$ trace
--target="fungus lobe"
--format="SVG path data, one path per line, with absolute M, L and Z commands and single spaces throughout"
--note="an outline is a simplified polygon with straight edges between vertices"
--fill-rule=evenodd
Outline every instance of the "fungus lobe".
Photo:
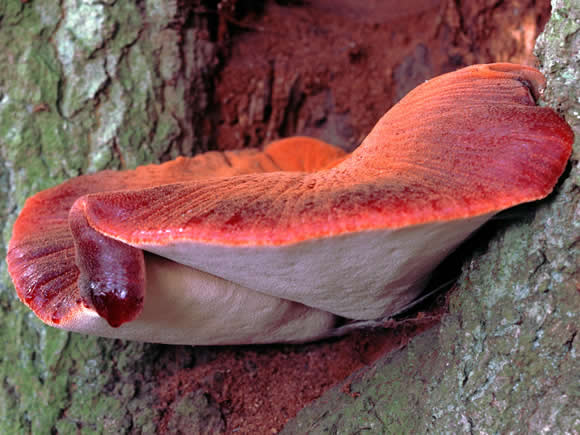
M 333 333 L 336 317 L 359 320 L 379 319 L 396 312 L 419 295 L 432 269 L 465 238 L 497 212 L 520 203 L 540 199 L 551 191 L 571 154 L 572 130 L 553 110 L 535 105 L 545 79 L 536 69 L 512 64 L 475 65 L 431 80 L 416 88 L 382 117 L 361 145 L 350 155 L 315 139 L 297 137 L 272 143 L 262 151 L 215 152 L 120 172 L 109 171 L 78 177 L 29 198 L 15 224 L 7 258 L 10 273 L 19 296 L 45 323 L 66 329 L 114 337 L 166 343 L 222 344 L 312 340 Z

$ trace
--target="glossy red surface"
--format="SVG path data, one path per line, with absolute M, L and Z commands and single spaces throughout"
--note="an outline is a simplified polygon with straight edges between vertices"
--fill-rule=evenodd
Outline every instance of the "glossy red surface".
M 536 106 L 535 99 L 544 81 L 540 73 L 529 67 L 500 64 L 471 67 L 435 78 L 415 89 L 380 120 L 363 144 L 346 159 L 334 148 L 306 138 L 299 147 L 290 140 L 263 153 L 224 156 L 214 153 L 124 172 L 106 171 L 95 175 L 79 177 L 30 197 L 15 224 L 8 254 L 9 271 L 21 299 L 45 322 L 62 325 L 84 305 L 93 308 L 114 327 L 137 316 L 142 306 L 145 288 L 142 252 L 125 244 L 163 245 L 175 239 L 225 245 L 274 246 L 359 231 L 396 228 L 438 221 L 449 221 L 494 212 L 548 195 L 562 173 L 570 154 L 574 135 L 569 127 L 552 109 Z M 303 153 L 299 159 L 293 154 L 295 149 Z

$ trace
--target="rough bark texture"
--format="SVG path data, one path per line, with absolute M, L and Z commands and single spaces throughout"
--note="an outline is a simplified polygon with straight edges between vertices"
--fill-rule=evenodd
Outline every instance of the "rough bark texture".
M 371 367 L 363 369 L 349 378 L 351 395 L 345 394 L 342 388 L 335 388 L 301 411 L 295 419 L 284 427 L 283 433 L 575 433 L 580 430 L 580 383 L 578 375 L 578 331 L 580 327 L 579 260 L 580 194 L 580 170 L 578 162 L 580 154 L 580 56 L 580 9 L 576 1 L 552 0 L 552 18 L 536 46 L 542 69 L 549 79 L 542 103 L 559 109 L 574 129 L 576 138 L 572 160 L 562 182 L 548 199 L 519 209 L 521 216 L 507 222 L 492 223 L 486 230 L 490 245 L 474 253 L 466 262 L 456 290 L 451 294 L 449 313 L 440 325 L 417 337 L 404 349 L 385 356 Z
M 233 95 L 247 104 L 227 104 L 227 66 L 216 90 L 210 77 L 218 66 L 218 49 L 227 36 L 227 26 L 246 29 L 234 16 L 225 19 L 215 13 L 217 2 L 62 0 L 59 4 L 46 0 L 0 0 L 0 185 L 0 256 L 4 257 L 12 223 L 27 196 L 70 177 L 104 168 L 129 168 L 145 162 L 159 161 L 217 146 L 228 148 L 227 137 L 247 137 L 251 145 L 301 128 L 314 135 L 318 130 L 352 147 L 369 126 L 351 125 L 360 118 L 371 125 L 376 114 L 383 111 L 381 91 L 394 101 L 405 91 L 399 77 L 410 75 L 418 82 L 441 70 L 466 63 L 515 59 L 528 35 L 498 47 L 484 33 L 509 32 L 498 11 L 517 6 L 532 8 L 535 2 L 482 2 L 479 8 L 452 1 L 441 1 L 441 23 L 433 29 L 451 48 L 443 53 L 444 65 L 424 49 L 430 45 L 428 31 L 419 45 L 394 35 L 408 49 L 388 75 L 357 102 L 346 95 L 343 105 L 353 109 L 349 114 L 316 88 L 315 77 L 302 72 L 294 87 L 279 86 L 281 106 L 261 107 L 260 77 L 250 85 L 257 89 L 253 96 Z M 303 410 L 285 429 L 286 433 L 310 433 L 513 432 L 558 433 L 580 431 L 577 403 L 580 398 L 577 371 L 579 312 L 578 280 L 579 172 L 578 168 L 580 125 L 578 99 L 580 36 L 576 0 L 554 1 L 552 19 L 537 47 L 550 83 L 544 103 L 561 109 L 575 129 L 577 140 L 572 163 L 557 191 L 547 200 L 509 212 L 508 219 L 497 220 L 478 236 L 479 248 L 471 252 L 443 323 L 415 339 L 411 344 L 354 374 L 351 378 Z M 187 372 L 226 352 L 221 349 L 174 347 L 123 342 L 65 333 L 42 325 L 16 298 L 3 262 L 0 267 L 0 433 L 154 433 L 158 430 L 215 433 L 238 429 L 227 424 L 228 395 L 218 404 L 209 386 L 228 385 L 233 391 L 240 385 L 227 379 L 228 367 L 217 373 L 208 371 L 189 389 L 183 388 L 184 376 L 168 379 L 168 374 Z M 298 357 L 283 349 L 252 349 L 244 353 L 228 350 L 236 363 L 252 376 L 260 376 L 254 362 L 305 358 L 304 367 L 313 367 L 326 343 L 305 346 Z M 374 48 L 354 45 L 345 55 L 347 68 L 356 67 Z M 287 67 L 287 52 L 278 62 L 266 63 L 265 77 Z M 290 110 L 303 110 L 303 122 L 286 120 Z M 535 30 L 538 23 L 534 13 L 523 16 Z M 220 96 L 223 107 L 211 106 L 214 91 Z M 248 116 L 264 126 L 240 122 Z M 307 104 L 295 95 L 314 99 Z M 315 112 L 318 100 L 324 112 Z M 273 377 L 281 366 L 271 367 Z
M 2 223 L 1 258 L 5 257 L 11 224 L 27 196 L 73 176 L 106 168 L 131 168 L 145 162 L 154 162 L 206 149 L 204 112 L 209 100 L 207 75 L 217 66 L 216 47 L 210 40 L 207 14 L 195 13 L 194 9 L 204 9 L 202 2 L 64 0 L 60 2 L 7 0 L 0 2 L 0 151 L 0 219 Z M 138 427 L 145 432 L 155 432 L 155 424 L 167 410 L 158 407 L 155 400 L 153 374 L 168 361 L 159 357 L 162 347 L 69 334 L 41 325 L 15 297 L 5 266 L 2 261 L 0 295 L 0 432 L 7 433 L 124 433 Z M 178 418 L 185 403 L 191 402 L 210 433 L 225 429 L 223 419 L 212 403 L 201 395 L 191 395 L 174 404 L 174 413 Z

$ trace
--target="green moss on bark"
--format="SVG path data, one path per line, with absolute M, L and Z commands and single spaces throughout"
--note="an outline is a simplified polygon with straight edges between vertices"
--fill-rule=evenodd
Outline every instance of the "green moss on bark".
M 440 326 L 416 338 L 404 349 L 387 356 L 351 377 L 351 391 L 361 393 L 355 399 L 339 386 L 305 409 L 285 429 L 286 433 L 337 433 L 546 432 L 553 433 L 578 431 L 579 386 L 577 372 L 579 304 L 575 281 L 578 275 L 578 194 L 580 182 L 577 142 L 573 159 L 564 181 L 547 201 L 520 209 L 523 216 L 507 224 L 495 223 L 488 230 L 494 237 L 465 263 L 459 289 L 451 297 L 449 314 Z M 129 167 L 207 148 L 207 140 L 198 132 L 208 100 L 207 75 L 215 64 L 215 46 L 205 38 L 204 19 L 185 20 L 190 12 L 177 11 L 178 2 L 64 0 L 59 7 L 47 0 L 0 2 L 0 66 L 0 189 L 1 253 L 4 257 L 12 223 L 25 198 L 68 177 L 105 168 Z M 162 347 L 68 334 L 45 326 L 17 301 L 3 262 L 0 266 L 0 404 L 0 433 L 126 433 L 138 429 L 145 433 L 156 433 L 160 419 L 168 412 L 167 427 L 177 430 L 193 420 L 223 430 L 223 422 L 214 404 L 196 392 L 183 397 L 166 410 L 157 407 L 154 372 Z M 546 104 L 561 109 L 580 137 L 578 97 L 578 12 L 571 1 L 553 1 L 554 16 L 538 45 L 550 86 L 545 95 Z
M 145 162 L 154 162 L 182 151 L 184 140 L 188 140 L 187 150 L 206 149 L 206 139 L 182 134 L 184 130 L 192 131 L 197 122 L 185 108 L 193 89 L 183 85 L 188 80 L 201 82 L 197 75 L 208 73 L 208 68 L 200 70 L 194 61 L 173 63 L 165 60 L 178 54 L 164 52 L 164 41 L 155 39 L 159 33 L 170 31 L 184 40 L 177 44 L 183 52 L 196 52 L 198 43 L 210 48 L 196 61 L 206 65 L 216 65 L 211 42 L 188 37 L 199 30 L 190 23 L 193 3 L 177 12 L 174 1 L 144 5 L 137 1 L 66 0 L 61 2 L 7 0 L 0 3 L 0 63 L 0 193 L 1 257 L 5 257 L 12 224 L 27 197 L 73 176 L 106 168 L 133 167 Z M 134 426 L 152 434 L 163 411 L 156 406 L 151 360 L 158 354 L 156 346 L 102 339 L 63 332 L 43 325 L 17 299 L 6 269 L 3 261 L 0 270 L 0 433 L 129 433 Z M 160 77 L 158 67 L 162 64 L 169 79 Z M 201 96 L 206 90 L 205 84 L 194 91 Z M 203 18 L 196 25 L 203 25 Z
M 538 53 L 549 84 L 542 103 L 560 110 L 574 129 L 576 138 L 572 160 L 561 182 L 550 197 L 543 201 L 520 207 L 510 214 L 520 216 L 506 223 L 494 222 L 477 238 L 483 243 L 492 235 L 487 247 L 483 247 L 466 261 L 458 289 L 451 295 L 449 312 L 440 326 L 417 337 L 405 348 L 354 374 L 348 381 L 351 391 L 361 393 L 357 398 L 345 394 L 339 385 L 299 413 L 284 429 L 283 433 L 573 433 L 580 431 L 580 382 L 578 376 L 578 331 L 580 327 L 580 297 L 577 290 L 580 252 L 579 244 L 580 174 L 578 163 L 580 148 L 580 98 L 579 81 L 580 11 L 573 1 L 553 0 L 553 17 L 538 42 Z

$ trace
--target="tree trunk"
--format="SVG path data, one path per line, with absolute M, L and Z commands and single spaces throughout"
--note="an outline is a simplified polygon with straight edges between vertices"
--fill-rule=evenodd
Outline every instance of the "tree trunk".
M 208 75 L 218 66 L 216 46 L 210 36 L 210 18 L 202 2 L 65 0 L 61 2 L 7 0 L 0 3 L 0 146 L 1 212 L 3 241 L 0 245 L 0 256 L 5 257 L 11 226 L 27 196 L 74 176 L 107 168 L 132 168 L 146 162 L 155 162 L 206 150 L 208 146 L 207 121 L 203 115 L 210 100 Z M 165 364 L 162 346 L 116 341 L 67 333 L 42 325 L 17 299 L 2 261 L 0 296 L 0 380 L 0 433 L 128 433 L 135 428 L 152 434 L 165 410 L 156 405 L 154 367 Z M 196 409 L 199 420 L 210 434 L 225 428 L 220 412 L 202 393 L 186 397 Z M 187 362 L 205 351 L 200 348 L 182 360 Z M 194 420 L 187 424 L 196 433 Z
M 216 91 L 212 75 L 219 67 L 218 53 L 224 38 L 224 16 L 217 14 L 217 1 L 121 1 L 63 0 L 57 4 L 47 0 L 5 0 L 0 5 L 0 195 L 1 257 L 5 256 L 12 223 L 27 197 L 73 176 L 108 168 L 132 168 L 143 163 L 157 162 L 222 146 L 215 138 L 247 137 L 249 146 L 300 130 L 316 133 L 321 120 L 343 119 L 329 109 L 317 118 L 316 107 L 324 93 L 314 94 L 311 106 L 296 98 L 297 86 L 307 86 L 299 80 L 273 89 L 272 94 L 284 100 L 282 110 L 263 102 L 263 127 L 239 121 L 217 126 L 215 112 L 229 107 L 210 108 Z M 546 200 L 516 209 L 507 219 L 494 221 L 476 237 L 455 291 L 450 296 L 449 313 L 440 325 L 415 338 L 407 347 L 385 356 L 348 378 L 349 395 L 341 384 L 304 409 L 284 428 L 286 433 L 352 433 L 497 432 L 572 432 L 578 429 L 577 333 L 579 324 L 578 255 L 579 152 L 577 138 L 572 163 L 554 193 Z M 223 407 L 203 388 L 189 391 L 168 404 L 160 398 L 166 388 L 158 373 L 191 367 L 212 358 L 221 349 L 160 346 L 70 334 L 43 325 L 17 299 L 3 262 L 0 267 L 0 433 L 155 433 L 159 432 L 216 433 L 229 431 Z M 579 11 L 565 0 L 553 0 L 553 16 L 537 48 L 549 81 L 544 104 L 561 109 L 579 138 L 578 64 L 574 62 Z M 441 2 L 447 6 L 444 23 L 458 21 L 459 32 L 438 31 L 454 48 L 448 58 L 457 60 L 458 52 L 473 46 L 478 37 L 460 17 L 459 2 Z M 355 142 L 365 131 L 333 126 L 321 134 Z M 407 64 L 418 82 L 428 78 L 415 66 L 425 55 L 419 44 Z M 288 121 L 289 111 L 307 108 L 312 124 Z M 480 46 L 463 61 L 493 61 Z M 264 74 L 264 83 L 270 81 L 284 62 L 272 63 Z M 349 53 L 350 62 L 356 64 L 367 48 L 362 46 Z M 366 95 L 360 104 L 370 111 L 384 110 L 378 103 L 374 107 Z M 255 114 L 255 105 L 248 103 L 238 117 Z M 235 95 L 251 102 L 263 97 Z M 356 115 L 370 123 L 367 111 Z M 431 64 L 428 73 L 441 72 Z M 469 16 L 483 17 L 474 9 Z M 489 24 L 481 21 L 482 33 Z M 399 91 L 391 91 L 394 102 Z
M 385 356 L 372 366 L 353 374 L 346 382 L 351 394 L 345 394 L 342 388 L 336 387 L 300 412 L 294 420 L 286 425 L 282 433 L 399 433 L 577 433 L 579 425 L 578 331 L 580 327 L 579 261 L 580 151 L 580 65 L 577 60 L 580 35 L 578 24 L 580 9 L 574 1 L 552 0 L 552 16 L 535 47 L 542 71 L 548 77 L 548 87 L 543 97 L 543 104 L 559 109 L 573 128 L 576 138 L 571 162 L 555 191 L 545 200 L 508 211 L 508 219 L 492 222 L 475 239 L 489 244 L 474 251 L 465 262 L 456 290 L 450 295 L 449 312 L 440 325 L 418 336 L 405 348 Z

